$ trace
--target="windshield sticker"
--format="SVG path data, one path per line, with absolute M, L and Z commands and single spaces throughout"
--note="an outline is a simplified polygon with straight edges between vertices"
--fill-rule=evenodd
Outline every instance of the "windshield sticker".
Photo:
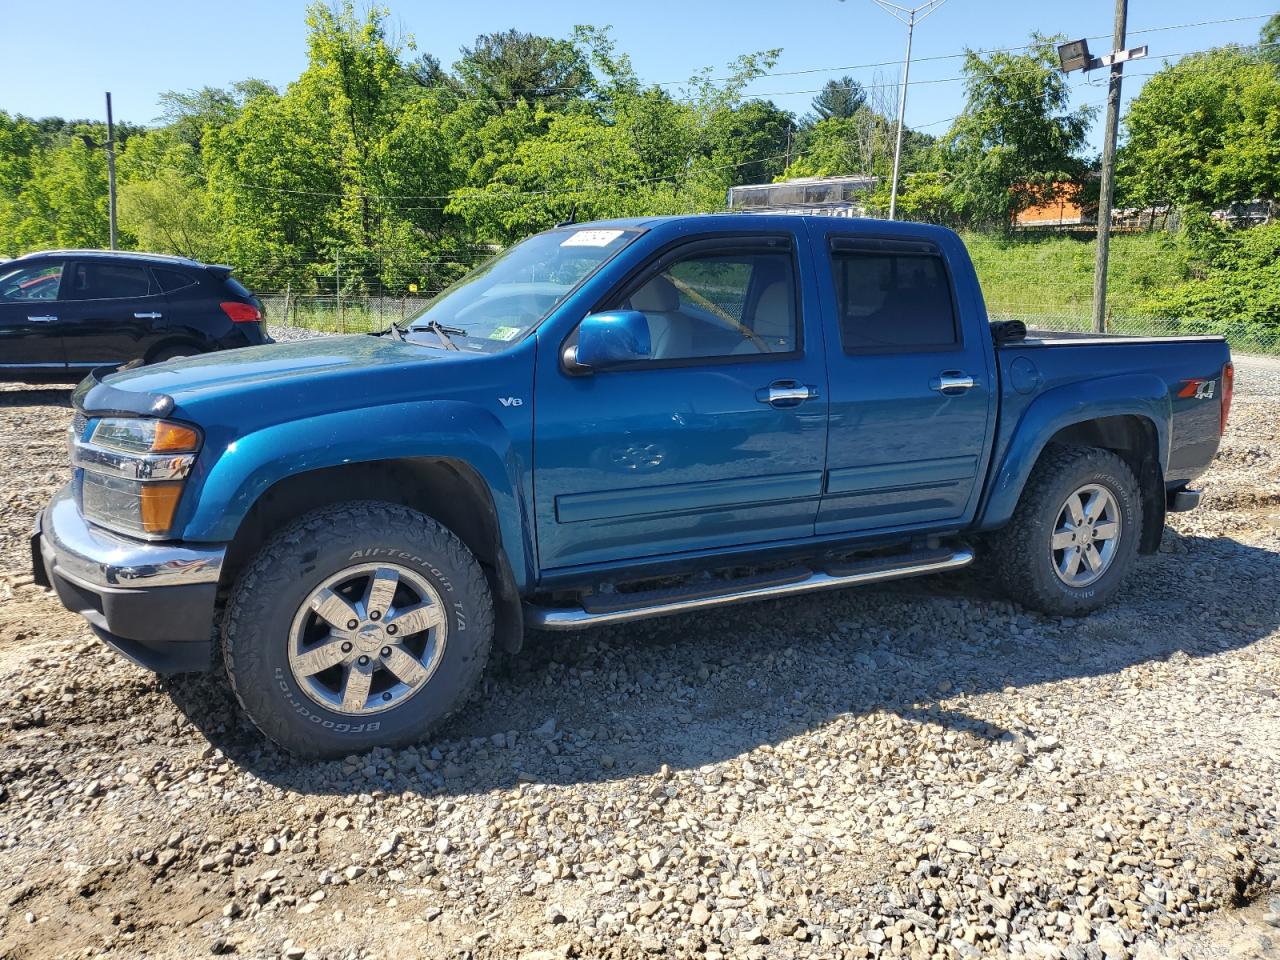
M 521 331 L 521 327 L 503 326 L 497 326 L 488 336 L 489 339 L 504 341 L 509 341 L 518 336 Z
M 624 230 L 579 230 L 560 243 L 561 247 L 581 246 L 592 247 L 603 247 L 607 246 L 623 234 Z

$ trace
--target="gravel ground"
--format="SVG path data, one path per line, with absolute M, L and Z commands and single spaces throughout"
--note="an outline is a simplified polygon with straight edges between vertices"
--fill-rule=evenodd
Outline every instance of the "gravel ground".
M 216 677 L 160 681 L 105 650 L 77 619 L 29 581 L 25 540 L 33 515 L 65 477 L 66 390 L 0 387 L 0 467 L 10 477 L 0 494 L 0 956 L 354 958 L 911 957 L 1159 958 L 1280 957 L 1280 415 L 1280 363 L 1241 361 L 1231 426 L 1201 511 L 1174 517 L 1161 554 L 1144 560 L 1119 603 L 1083 621 L 1047 619 L 1004 601 L 975 573 L 743 607 L 560 638 L 531 637 L 525 653 L 493 670 L 479 699 L 429 746 L 327 763 L 293 763 L 246 728 Z

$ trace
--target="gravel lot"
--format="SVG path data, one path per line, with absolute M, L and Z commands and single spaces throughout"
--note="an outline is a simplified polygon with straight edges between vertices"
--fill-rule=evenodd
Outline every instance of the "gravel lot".
M 1161 554 L 1144 560 L 1120 603 L 1083 621 L 1045 619 L 1000 599 L 977 573 L 744 607 L 561 638 L 531 636 L 525 653 L 493 670 L 481 697 L 430 746 L 330 763 L 292 763 L 239 722 L 224 684 L 213 677 L 162 682 L 112 654 L 29 578 L 26 539 L 34 514 L 64 480 L 67 390 L 6 386 L 0 393 L 0 842 L 0 956 L 351 958 L 912 957 L 1018 956 L 1096 960 L 1280 956 L 1280 362 L 1241 361 L 1231 426 L 1201 511 L 1175 517 Z

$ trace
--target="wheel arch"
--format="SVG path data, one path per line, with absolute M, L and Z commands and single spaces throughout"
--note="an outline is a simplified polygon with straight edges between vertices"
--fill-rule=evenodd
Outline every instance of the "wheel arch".
M 166 338 L 152 346 L 146 353 L 143 360 L 147 364 L 156 362 L 156 357 L 172 349 L 190 349 L 190 355 L 208 352 L 209 347 L 207 343 L 201 342 L 198 338 L 188 335 L 175 335 Z
M 241 571 L 273 533 L 294 520 L 323 507 L 351 500 L 373 500 L 399 504 L 419 511 L 440 522 L 462 540 L 484 569 L 495 602 L 495 641 L 502 650 L 517 652 L 523 639 L 523 615 L 516 579 L 504 545 L 498 512 L 488 485 L 472 465 L 453 457 L 417 456 L 333 465 L 290 474 L 274 482 L 254 502 L 242 518 L 229 545 L 220 584 L 229 589 Z
M 1171 406 L 1166 385 L 1157 377 L 1143 375 L 1082 382 L 1044 393 L 1033 402 L 1015 427 L 1003 459 L 993 473 L 978 524 L 980 530 L 994 530 L 1009 522 L 1035 465 L 1051 446 L 1067 445 L 1090 446 L 1110 450 L 1125 460 L 1138 481 L 1143 507 L 1143 533 L 1139 549 L 1146 554 L 1158 550 L 1165 519 L 1164 475 L 1168 460 Z

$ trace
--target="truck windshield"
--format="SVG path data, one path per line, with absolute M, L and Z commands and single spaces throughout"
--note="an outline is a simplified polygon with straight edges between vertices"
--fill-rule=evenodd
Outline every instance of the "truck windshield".
M 490 353 L 504 349 L 534 327 L 578 285 L 640 234 L 635 229 L 563 228 L 532 236 L 484 264 L 439 294 L 408 322 L 409 339 L 456 346 L 460 350 Z

